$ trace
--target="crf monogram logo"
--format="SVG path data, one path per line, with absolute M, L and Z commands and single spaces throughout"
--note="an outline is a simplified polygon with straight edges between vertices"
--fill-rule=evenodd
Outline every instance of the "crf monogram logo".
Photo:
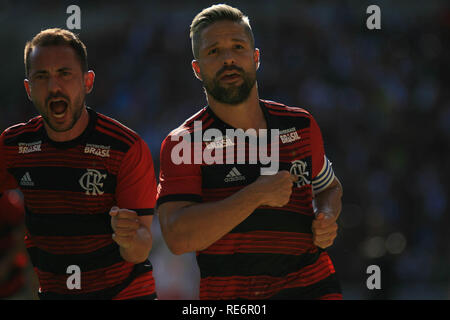
M 309 174 L 309 173 L 306 168 L 307 168 L 307 163 L 300 160 L 296 160 L 292 162 L 292 165 L 289 172 L 299 178 L 298 179 L 297 183 L 296 181 L 297 187 L 301 187 L 312 182 L 305 177 L 310 175 Z
M 99 189 L 104 187 L 103 186 L 102 179 L 106 178 L 107 174 L 102 174 L 97 170 L 91 169 L 87 169 L 87 171 L 79 180 L 79 182 L 81 186 L 85 191 L 86 189 L 86 195 L 101 195 L 105 192 Z

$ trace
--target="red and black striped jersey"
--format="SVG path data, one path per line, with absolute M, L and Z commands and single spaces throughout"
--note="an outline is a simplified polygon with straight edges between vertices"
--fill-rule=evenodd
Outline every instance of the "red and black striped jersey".
M 27 249 L 40 282 L 40 299 L 124 299 L 148 296 L 156 296 L 150 261 L 134 264 L 125 261 L 120 254 L 119 247 L 112 239 L 111 219 L 109 212 L 112 206 L 134 210 L 140 215 L 152 215 L 156 198 L 156 182 L 152 158 L 147 145 L 135 132 L 115 120 L 89 109 L 89 123 L 84 132 L 76 139 L 65 142 L 54 142 L 47 136 L 42 117 L 38 116 L 25 123 L 8 128 L 0 137 L 0 192 L 7 189 L 19 187 L 24 194 Z M 81 272 L 81 288 L 69 288 L 67 281 L 72 272 L 70 266 L 77 266 Z
M 200 299 L 293 299 L 338 298 L 342 296 L 333 265 L 327 252 L 313 245 L 311 226 L 314 218 L 313 201 L 314 194 L 323 191 L 335 178 L 329 161 L 325 156 L 321 132 L 314 118 L 305 109 L 290 107 L 270 101 L 261 100 L 260 105 L 267 123 L 267 135 L 271 136 L 272 129 L 278 129 L 279 138 L 266 138 L 264 144 L 271 155 L 277 147 L 279 153 L 277 163 L 278 171 L 286 170 L 300 178 L 295 184 L 289 203 L 281 208 L 262 206 L 258 208 L 247 218 L 227 234 L 207 248 L 196 254 L 201 275 L 200 290 Z M 161 157 L 160 183 L 158 187 L 157 205 L 172 201 L 188 201 L 203 202 L 218 201 L 228 197 L 255 181 L 261 175 L 261 168 L 268 167 L 256 147 L 261 147 L 262 134 L 256 137 L 257 141 L 245 140 L 245 144 L 239 144 L 236 137 L 229 137 L 227 130 L 234 129 L 216 116 L 210 107 L 206 107 L 169 134 L 162 144 Z M 194 136 L 215 128 L 224 134 L 221 138 L 216 133 L 214 139 L 208 139 L 205 134 L 199 144 Z M 180 151 L 181 136 L 188 136 L 191 143 L 190 156 Z M 218 161 L 194 161 L 196 156 L 211 154 L 215 160 L 218 151 L 224 159 Z M 227 147 L 233 149 L 234 161 L 225 160 Z M 245 146 L 245 161 L 237 161 L 239 152 Z M 178 154 L 192 161 L 180 161 L 173 158 Z

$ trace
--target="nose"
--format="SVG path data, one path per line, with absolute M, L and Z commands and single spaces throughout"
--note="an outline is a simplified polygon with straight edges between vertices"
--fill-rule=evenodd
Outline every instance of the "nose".
M 59 91 L 61 91 L 61 87 L 58 78 L 54 76 L 50 76 L 48 83 L 48 89 L 50 93 L 55 93 Z
M 222 54 L 223 60 L 223 64 L 226 65 L 231 65 L 235 64 L 235 58 L 233 53 L 232 50 L 223 50 Z

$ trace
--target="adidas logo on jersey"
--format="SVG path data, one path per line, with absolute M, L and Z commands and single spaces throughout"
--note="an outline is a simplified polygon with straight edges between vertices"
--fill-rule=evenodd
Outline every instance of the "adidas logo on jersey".
M 236 167 L 233 167 L 229 173 L 227 175 L 224 180 L 226 182 L 232 182 L 244 180 L 246 179 L 245 176 L 244 176 L 238 171 Z
M 35 185 L 30 176 L 29 172 L 26 172 L 23 176 L 20 181 L 20 185 L 23 186 L 33 186 Z

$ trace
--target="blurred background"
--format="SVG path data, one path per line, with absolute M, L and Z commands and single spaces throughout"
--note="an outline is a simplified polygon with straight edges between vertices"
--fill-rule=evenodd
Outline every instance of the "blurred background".
M 307 109 L 318 121 L 324 138 L 326 153 L 344 187 L 343 206 L 338 237 L 329 251 L 342 284 L 344 299 L 450 299 L 450 207 L 449 203 L 450 153 L 450 107 L 449 72 L 450 6 L 447 1 L 267 1 L 230 1 L 226 4 L 238 7 L 249 16 L 257 46 L 261 51 L 261 66 L 258 73 L 259 97 Z M 81 7 L 81 30 L 75 30 L 87 46 L 89 65 L 97 74 L 94 89 L 87 99 L 87 104 L 97 111 L 117 119 L 139 133 L 149 145 L 158 173 L 160 144 L 168 133 L 206 104 L 201 82 L 194 77 L 190 65 L 192 58 L 188 27 L 197 12 L 217 2 L 205 1 L 28 1 L 0 1 L 1 76 L 0 81 L 0 131 L 37 115 L 23 88 L 23 50 L 25 43 L 41 30 L 50 27 L 66 27 L 67 7 L 73 3 Z M 152 227 L 155 239 L 151 257 L 160 298 L 195 299 L 198 295 L 198 271 L 194 254 L 171 256 L 161 236 L 156 218 Z M 381 30 L 366 29 L 367 7 L 376 3 L 381 9 Z M 381 267 L 381 290 L 367 290 L 367 267 L 373 264 Z

